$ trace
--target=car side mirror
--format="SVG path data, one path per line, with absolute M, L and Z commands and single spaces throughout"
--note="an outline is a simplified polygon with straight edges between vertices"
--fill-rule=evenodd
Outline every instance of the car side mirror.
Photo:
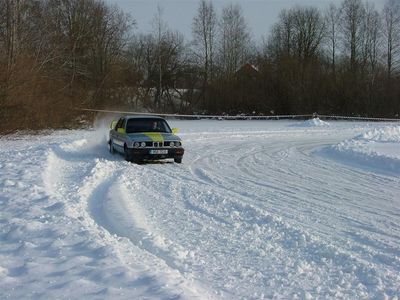
M 111 122 L 110 125 L 110 129 L 114 129 L 117 122 L 117 120 L 116 122 L 115 120 Z
M 178 128 L 172 128 L 172 132 L 173 134 L 177 134 L 178 132 Z

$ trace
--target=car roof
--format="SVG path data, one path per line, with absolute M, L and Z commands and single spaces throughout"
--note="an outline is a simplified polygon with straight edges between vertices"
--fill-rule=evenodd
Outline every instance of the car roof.
M 126 115 L 128 116 L 123 116 L 124 118 L 129 119 L 160 119 L 164 120 L 164 118 L 158 116 L 148 115 Z

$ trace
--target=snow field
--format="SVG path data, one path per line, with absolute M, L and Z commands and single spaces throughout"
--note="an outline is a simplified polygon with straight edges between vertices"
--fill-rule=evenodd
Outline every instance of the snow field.
M 400 127 L 385 124 L 334 122 L 321 126 L 312 122 L 266 121 L 202 121 L 171 121 L 173 127 L 179 127 L 186 151 L 183 165 L 168 162 L 140 165 L 133 165 L 107 153 L 105 129 L 97 131 L 65 131 L 43 136 L 18 136 L 0 140 L 0 203 L 1 207 L 0 228 L 0 298 L 39 298 L 188 299 L 394 299 L 399 298 L 400 266 L 400 179 L 397 168 L 379 162 L 382 156 L 392 164 L 396 161 L 396 147 L 391 150 L 384 146 L 399 145 L 396 135 Z M 355 141 L 361 141 L 368 151 L 378 142 L 383 151 L 363 152 Z M 354 161 L 352 151 L 372 162 L 367 169 L 361 160 Z M 340 143 L 347 143 L 347 148 L 340 148 Z

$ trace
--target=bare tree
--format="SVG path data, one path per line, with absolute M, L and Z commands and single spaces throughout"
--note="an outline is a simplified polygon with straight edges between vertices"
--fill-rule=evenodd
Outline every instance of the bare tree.
M 177 85 L 180 80 L 183 76 L 183 69 L 186 64 L 186 60 L 185 51 L 186 46 L 184 42 L 184 38 L 182 34 L 176 31 L 174 32 L 168 31 L 165 40 L 162 45 L 161 52 L 162 50 L 162 61 L 161 61 L 163 68 L 163 88 L 166 93 L 166 98 L 164 102 L 164 111 L 167 111 L 167 106 L 171 109 L 175 110 L 175 104 L 173 100 L 174 96 L 173 97 L 172 93 L 180 93 Z
M 251 42 L 249 30 L 243 15 L 241 7 L 238 5 L 233 5 L 231 4 L 223 9 L 220 24 L 220 47 L 219 51 L 221 67 L 225 74 L 231 75 L 235 73 L 241 65 L 242 65 L 250 58 L 250 46 Z
M 127 42 L 127 34 L 132 24 L 129 19 L 129 16 L 125 15 L 117 6 L 107 6 L 101 2 L 95 4 L 91 25 L 91 35 L 90 56 L 91 64 L 89 64 L 94 81 L 99 88 L 108 75 L 111 65 L 120 59 L 123 49 Z
M 276 38 L 280 45 L 280 52 L 284 53 L 286 56 L 290 56 L 295 53 L 293 48 L 294 30 L 294 24 L 293 9 L 287 10 L 285 9 L 280 12 L 279 18 L 280 22 L 279 22 L 275 29 L 275 34 L 277 35 L 274 39 Z
M 162 72 L 163 74 L 162 65 L 162 45 L 165 39 L 166 35 L 167 28 L 168 28 L 166 23 L 163 19 L 163 9 L 158 3 L 157 7 L 157 11 L 153 19 L 153 34 L 155 35 L 157 43 L 157 57 L 158 65 L 157 63 L 158 69 L 158 83 L 155 96 L 155 100 L 154 100 L 156 107 L 160 107 L 162 100 L 163 93 Z
M 192 29 L 193 37 L 193 42 L 195 49 L 195 53 L 196 59 L 201 67 L 203 79 L 203 106 L 206 106 L 206 90 L 209 82 L 213 80 L 214 74 L 215 45 L 217 29 L 217 17 L 213 5 L 211 1 L 201 0 L 197 13 L 193 21 Z
M 143 99 L 153 96 L 153 90 L 157 100 L 157 95 L 162 93 L 164 97 L 159 99 L 159 102 L 154 101 L 154 109 L 160 109 L 167 110 L 167 106 L 173 107 L 174 103 L 172 93 L 177 92 L 177 86 L 183 75 L 183 70 L 186 64 L 185 46 L 183 35 L 177 32 L 167 30 L 163 32 L 161 44 L 158 43 L 158 38 L 157 33 L 144 35 L 139 35 L 129 47 L 128 54 L 131 58 L 131 66 L 139 72 L 142 79 L 140 83 L 141 89 L 146 91 L 143 94 Z M 160 69 L 161 71 L 161 87 L 160 84 Z
M 365 7 L 364 28 L 364 36 L 363 40 L 364 44 L 363 51 L 363 65 L 368 67 L 371 74 L 374 74 L 377 67 L 380 51 L 380 39 L 379 34 L 381 30 L 381 20 L 379 14 L 375 9 L 374 4 L 367 3 Z
M 149 87 L 148 81 L 151 75 L 157 73 L 158 60 L 157 59 L 157 42 L 152 34 L 140 34 L 133 39 L 132 39 L 127 50 L 126 55 L 131 66 L 133 68 L 141 74 L 142 81 L 141 84 L 143 86 Z
M 386 56 L 387 74 L 388 78 L 391 78 L 394 72 L 398 71 L 400 63 L 400 2 L 397 0 L 388 0 L 385 5 L 383 11 L 383 29 L 384 35 L 386 42 Z
M 10 77 L 18 55 L 22 53 L 27 48 L 32 46 L 32 43 L 35 37 L 32 36 L 33 30 L 33 24 L 36 20 L 32 20 L 32 10 L 38 4 L 25 0 L 0 0 L 0 50 L 1 56 L 0 60 L 5 64 L 6 68 L 5 77 L 6 79 Z
M 18 89 L 20 84 L 28 84 L 21 78 L 30 70 L 35 71 L 40 68 L 43 61 L 43 56 L 41 52 L 42 46 L 45 42 L 45 34 L 43 16 L 43 4 L 40 2 L 21 0 L 0 0 L 0 93 L 0 97 L 4 100 L 11 89 Z
M 361 58 L 361 54 L 363 42 L 363 24 L 365 12 L 364 6 L 361 0 L 344 0 L 341 7 L 340 29 L 343 45 L 343 52 L 345 55 L 349 55 L 350 67 L 353 73 L 354 73 Z
M 93 86 L 97 89 L 101 88 L 106 77 L 110 70 L 110 65 L 120 57 L 122 50 L 126 43 L 127 34 L 133 23 L 128 15 L 124 14 L 120 9 L 115 6 L 108 6 L 104 3 L 100 1 L 90 0 L 49 0 L 47 8 L 48 22 L 47 26 L 52 47 L 56 53 L 56 62 L 69 78 L 69 86 L 71 87 L 76 79 L 90 81 Z
M 320 12 L 315 8 L 305 8 L 299 7 L 294 9 L 292 13 L 294 21 L 294 41 L 295 51 L 298 58 L 306 62 L 309 58 L 315 57 L 318 53 L 320 49 L 321 43 L 325 33 L 325 24 Z
M 293 20 L 290 16 L 290 10 L 283 9 L 279 15 L 279 21 L 275 24 L 273 26 L 266 40 L 264 48 L 265 55 L 275 60 L 279 60 L 283 56 L 287 57 L 291 55 L 292 51 L 293 22 Z
M 328 43 L 328 52 L 330 53 L 330 57 L 333 75 L 336 73 L 336 62 L 338 38 L 338 31 L 340 11 L 334 4 L 330 4 L 329 8 L 325 12 L 326 35 Z
M 57 62 L 62 70 L 69 76 L 70 84 L 73 84 L 77 77 L 90 77 L 87 67 L 90 54 L 90 45 L 92 38 L 91 26 L 93 22 L 92 15 L 94 10 L 95 2 L 88 0 L 49 0 L 47 8 L 48 12 L 48 28 L 50 36 L 50 40 L 52 47 L 56 52 Z
M 316 8 L 300 7 L 296 7 L 291 9 L 282 11 L 279 16 L 279 21 L 274 26 L 268 42 L 268 47 L 271 54 L 272 51 L 274 58 L 283 57 L 296 57 L 302 61 L 306 61 L 310 58 L 314 57 L 319 54 L 325 32 L 325 23 L 321 14 Z
M 3 0 L 0 2 L 1 20 L 3 25 L 0 28 L 0 36 L 2 47 L 3 57 L 5 57 L 6 74 L 9 74 L 12 64 L 14 60 L 14 56 L 16 40 L 18 4 L 14 1 L 8 0 Z

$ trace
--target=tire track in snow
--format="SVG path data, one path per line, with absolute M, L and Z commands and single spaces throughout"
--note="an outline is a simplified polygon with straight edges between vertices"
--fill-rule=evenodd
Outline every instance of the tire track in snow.
M 234 289 L 234 294 L 242 292 L 233 286 L 247 286 L 253 290 L 265 286 L 261 282 L 266 281 L 273 284 L 278 278 L 270 278 L 269 274 L 276 275 L 276 271 L 264 269 L 286 264 L 288 257 L 294 257 L 292 252 L 290 256 L 285 252 L 293 247 L 304 247 L 307 253 L 318 256 L 325 250 L 330 260 L 330 256 L 337 257 L 326 245 L 310 240 L 304 233 L 287 225 L 256 209 L 249 205 L 241 205 L 241 201 L 232 201 L 230 195 L 225 195 L 225 191 L 222 191 L 225 196 L 220 195 L 214 189 L 211 194 L 203 193 L 189 185 L 183 184 L 184 188 L 181 187 L 181 191 L 176 194 L 179 199 L 191 199 L 199 207 L 193 210 L 194 204 L 189 205 L 192 212 L 182 211 L 184 215 L 188 214 L 190 218 L 181 217 L 171 223 L 176 224 L 180 220 L 194 220 L 195 224 L 201 224 L 201 230 L 196 230 L 184 231 L 181 237 L 184 241 L 190 231 L 196 232 L 193 243 L 201 248 L 194 253 L 199 253 L 200 258 L 194 263 L 193 270 L 198 265 L 198 261 L 204 261 L 205 266 L 198 271 L 203 278 L 207 278 L 211 285 L 215 282 L 223 282 Z M 257 260 L 257 264 L 248 260 L 246 251 L 253 251 L 263 258 L 259 259 L 253 258 Z M 299 270 L 295 269 L 287 273 L 282 277 L 278 276 L 279 280 L 283 280 L 288 284 L 286 277 L 291 278 L 295 276 Z M 245 274 L 242 265 L 249 264 L 255 278 L 251 279 Z M 224 270 L 223 276 L 227 276 L 232 278 L 239 277 L 239 279 L 232 280 L 229 284 L 221 278 L 220 273 L 215 271 L 220 269 Z M 224 286 L 215 286 L 216 290 L 221 290 L 230 295 L 231 291 L 227 290 Z M 254 240 L 263 245 L 263 247 L 251 249 Z M 344 255 L 344 258 L 336 258 L 343 260 L 343 265 L 353 261 Z M 296 281 L 299 285 L 303 284 L 305 277 Z M 315 264 L 315 261 L 307 262 L 303 260 L 296 259 L 301 262 Z M 275 289 L 284 296 L 285 290 Z M 254 287 L 251 280 L 258 280 Z M 185 227 L 184 224 L 179 223 L 178 228 Z M 264 249 L 271 249 L 272 253 L 265 252 Z M 210 219 L 211 214 L 218 214 Z M 224 218 L 228 221 L 221 222 Z M 366 271 L 361 274 L 366 276 Z M 200 205 L 199 200 L 204 204 Z M 210 199 L 211 195 L 215 197 Z M 295 263 L 293 259 L 291 263 Z
M 396 223 L 398 216 L 392 208 L 395 195 L 399 190 L 396 186 L 397 179 L 373 174 L 325 160 L 314 155 L 312 150 L 337 139 L 324 136 L 288 134 L 283 141 L 264 134 L 261 141 L 256 134 L 240 134 L 233 132 L 229 134 L 214 135 L 211 144 L 209 139 L 197 140 L 193 138 L 183 165 L 167 164 L 132 165 L 119 161 L 104 162 L 100 169 L 117 168 L 126 175 L 121 181 L 119 172 L 96 181 L 95 175 L 86 179 L 83 184 L 94 183 L 82 201 L 100 199 L 105 206 L 101 210 L 105 215 L 93 214 L 99 223 L 108 219 L 106 226 L 110 232 L 129 237 L 133 244 L 159 258 L 184 275 L 209 285 L 211 290 L 222 291 L 218 298 L 230 299 L 242 295 L 291 298 L 308 296 L 297 291 L 314 291 L 329 298 L 357 298 L 364 294 L 377 298 L 396 293 L 396 284 L 399 280 L 399 229 Z M 109 193 L 120 196 L 121 201 L 108 196 Z M 386 227 L 392 230 L 388 235 Z M 378 191 L 386 191 L 383 196 Z
M 44 183 L 51 196 L 66 207 L 68 217 L 72 217 L 79 222 L 91 232 L 99 237 L 117 252 L 119 258 L 124 266 L 128 266 L 132 263 L 129 259 L 133 254 L 134 258 L 141 257 L 145 259 L 142 263 L 146 262 L 145 267 L 150 269 L 144 276 L 152 276 L 145 280 L 149 287 L 154 286 L 154 292 L 163 298 L 180 298 L 197 299 L 204 295 L 213 300 L 213 296 L 204 288 L 197 284 L 191 279 L 183 276 L 179 265 L 175 263 L 174 258 L 179 255 L 180 248 L 175 245 L 168 248 L 164 245 L 166 240 L 159 236 L 153 236 L 151 227 L 146 224 L 143 211 L 135 203 L 125 184 L 128 179 L 122 174 L 131 172 L 136 166 L 120 159 L 112 161 L 94 158 L 90 155 L 80 154 L 74 151 L 65 151 L 57 146 L 48 152 L 47 162 L 43 175 Z M 144 251 L 144 255 L 135 251 L 134 246 Z M 161 293 L 157 290 L 166 290 Z M 129 239 L 128 243 L 123 238 Z M 156 275 L 150 275 L 152 271 Z
M 255 152 L 246 150 L 253 147 L 251 140 L 240 144 L 233 140 L 237 151 L 233 151 L 232 142 L 225 134 L 218 146 L 218 151 L 209 145 L 199 149 L 197 158 L 189 163 L 189 170 L 193 176 L 197 176 L 199 180 L 215 190 L 222 190 L 221 194 L 230 195 L 234 199 L 264 209 L 284 218 L 289 227 L 295 226 L 299 232 L 288 237 L 295 242 L 289 248 L 296 244 L 296 237 L 312 229 L 312 236 L 316 239 L 315 250 L 305 249 L 303 258 L 311 261 L 320 255 L 319 248 L 326 249 L 333 268 L 347 271 L 346 265 L 353 265 L 359 268 L 358 272 L 350 270 L 355 284 L 359 282 L 378 295 L 381 287 L 381 280 L 385 280 L 385 274 L 390 274 L 385 284 L 395 291 L 395 282 L 400 279 L 396 272 L 400 267 L 398 258 L 390 261 L 388 257 L 399 257 L 399 249 L 394 244 L 399 235 L 381 236 L 376 231 L 373 238 L 380 241 L 374 243 L 364 238 L 349 234 L 354 228 L 343 227 L 342 216 L 356 213 L 353 219 L 365 218 L 364 222 L 372 227 L 371 220 L 379 218 L 391 218 L 394 223 L 393 215 L 377 206 L 375 196 L 383 202 L 391 202 L 398 190 L 386 185 L 385 190 L 390 194 L 380 195 L 376 191 L 376 187 L 383 182 L 396 183 L 396 179 L 373 175 L 331 162 L 325 161 L 311 153 L 315 148 L 340 141 L 342 139 L 326 137 L 315 140 L 314 135 L 304 141 L 304 137 L 289 143 L 273 141 L 267 145 L 263 143 L 261 149 Z M 206 218 L 214 214 L 219 209 L 207 203 L 205 208 L 197 209 L 198 213 Z M 187 194 L 183 193 L 180 197 L 197 200 L 200 189 L 192 186 L 187 189 L 195 192 Z M 373 198 L 375 205 L 370 207 L 364 199 Z M 282 184 L 290 186 L 291 190 L 282 190 Z M 383 260 L 387 268 L 379 269 Z M 378 247 L 379 242 L 384 242 L 386 246 Z M 288 228 L 283 227 L 276 230 L 288 231 Z M 359 178 L 362 183 L 354 182 L 354 178 Z M 376 186 L 371 186 L 371 180 L 376 182 Z M 243 186 L 253 192 L 243 191 Z M 229 139 L 229 145 L 222 144 Z M 267 184 L 260 176 L 265 176 Z M 345 234 L 343 238 L 336 232 Z M 351 208 L 350 212 L 345 211 L 347 207 Z M 338 208 L 336 199 L 340 199 Z M 371 231 L 367 229 L 366 233 L 371 234 Z M 326 240 L 334 236 L 334 240 Z M 372 254 L 373 259 L 371 264 L 370 259 Z M 203 174 L 207 174 L 206 181 Z M 192 209 L 195 205 L 189 204 Z M 263 199 L 261 194 L 268 199 Z M 369 188 L 364 192 L 368 184 Z M 298 213 L 299 207 L 302 213 Z
M 247 164 L 251 167 L 252 166 L 258 173 L 253 177 L 254 169 L 250 172 L 247 171 L 248 167 L 243 167 L 242 161 L 248 158 L 248 156 L 244 156 L 238 160 L 237 165 L 242 165 L 234 179 L 230 180 L 232 177 L 221 176 L 222 180 L 226 180 L 226 183 L 220 186 L 228 186 L 227 190 L 238 188 L 236 177 L 243 178 L 242 175 L 243 172 L 251 176 L 244 177 L 243 184 L 247 182 L 256 186 L 271 188 L 274 192 L 278 191 L 283 196 L 291 197 L 295 200 L 294 203 L 297 210 L 300 199 L 295 195 L 300 191 L 304 191 L 315 197 L 321 196 L 321 188 L 324 188 L 324 185 L 328 187 L 323 193 L 327 192 L 327 195 L 331 194 L 331 198 L 338 197 L 338 193 L 333 194 L 328 188 L 333 186 L 332 184 L 327 186 L 325 182 L 329 182 L 329 180 L 321 180 L 318 178 L 311 176 L 314 174 L 305 175 L 302 169 L 298 168 L 301 171 L 293 171 L 293 170 L 284 176 L 280 173 L 285 173 L 285 169 L 286 165 L 280 165 L 277 169 L 269 168 L 267 172 L 276 173 L 281 176 L 269 176 L 269 174 L 262 173 L 262 170 L 258 170 L 257 164 L 251 163 Z M 370 187 L 364 194 L 361 194 L 363 189 L 359 191 L 350 184 L 350 188 L 346 191 L 350 194 L 359 194 L 358 198 L 369 196 L 374 189 Z M 321 174 L 321 162 L 314 163 L 312 159 L 304 161 L 303 166 L 313 167 Z M 292 180 L 292 181 L 287 179 L 280 181 L 284 177 L 290 177 L 298 179 L 299 178 L 308 183 L 312 183 L 313 184 L 309 190 L 306 185 L 301 185 Z M 285 185 L 286 182 L 291 185 L 291 190 L 283 189 L 279 186 Z M 340 181 L 338 185 L 348 184 L 349 180 L 347 178 L 347 182 Z M 266 180 L 260 180 L 259 175 L 265 175 Z M 328 170 L 325 177 L 329 176 L 332 170 Z M 343 197 L 343 201 L 352 200 L 347 197 Z M 310 202 L 314 205 L 319 205 L 319 203 L 314 201 L 315 202 Z M 219 174 L 217 168 L 215 168 L 214 173 Z M 356 175 L 354 174 L 350 174 L 349 178 Z M 276 177 L 280 180 L 273 181 Z M 271 183 L 269 177 L 273 178 Z M 302 199 L 303 201 L 309 201 L 307 199 Z M 369 176 L 366 179 L 367 182 L 369 180 Z M 291 169 L 289 165 L 286 168 Z M 361 176 L 356 174 L 358 178 Z M 255 176 L 255 180 L 251 179 Z M 268 151 L 265 149 L 261 151 Z M 286 147 L 283 144 L 282 147 Z M 224 169 L 222 166 L 220 169 Z M 374 210 L 370 210 L 372 211 L 377 212 Z
M 86 180 L 86 184 L 81 188 L 81 198 L 89 202 L 89 208 L 95 221 L 107 230 L 112 234 L 127 238 L 138 247 L 155 256 L 163 260 L 171 268 L 182 272 L 179 266 L 175 263 L 174 258 L 166 245 L 171 244 L 165 238 L 156 233 L 155 229 L 147 222 L 147 211 L 141 207 L 137 200 L 139 197 L 148 201 L 158 198 L 155 191 L 148 193 L 145 185 L 141 185 L 138 181 L 138 177 L 140 177 L 140 167 L 129 163 L 125 163 L 125 168 L 116 170 L 115 164 L 109 165 L 109 162 L 101 162 L 95 167 L 91 177 Z M 109 170 L 114 169 L 111 176 L 103 170 Z

